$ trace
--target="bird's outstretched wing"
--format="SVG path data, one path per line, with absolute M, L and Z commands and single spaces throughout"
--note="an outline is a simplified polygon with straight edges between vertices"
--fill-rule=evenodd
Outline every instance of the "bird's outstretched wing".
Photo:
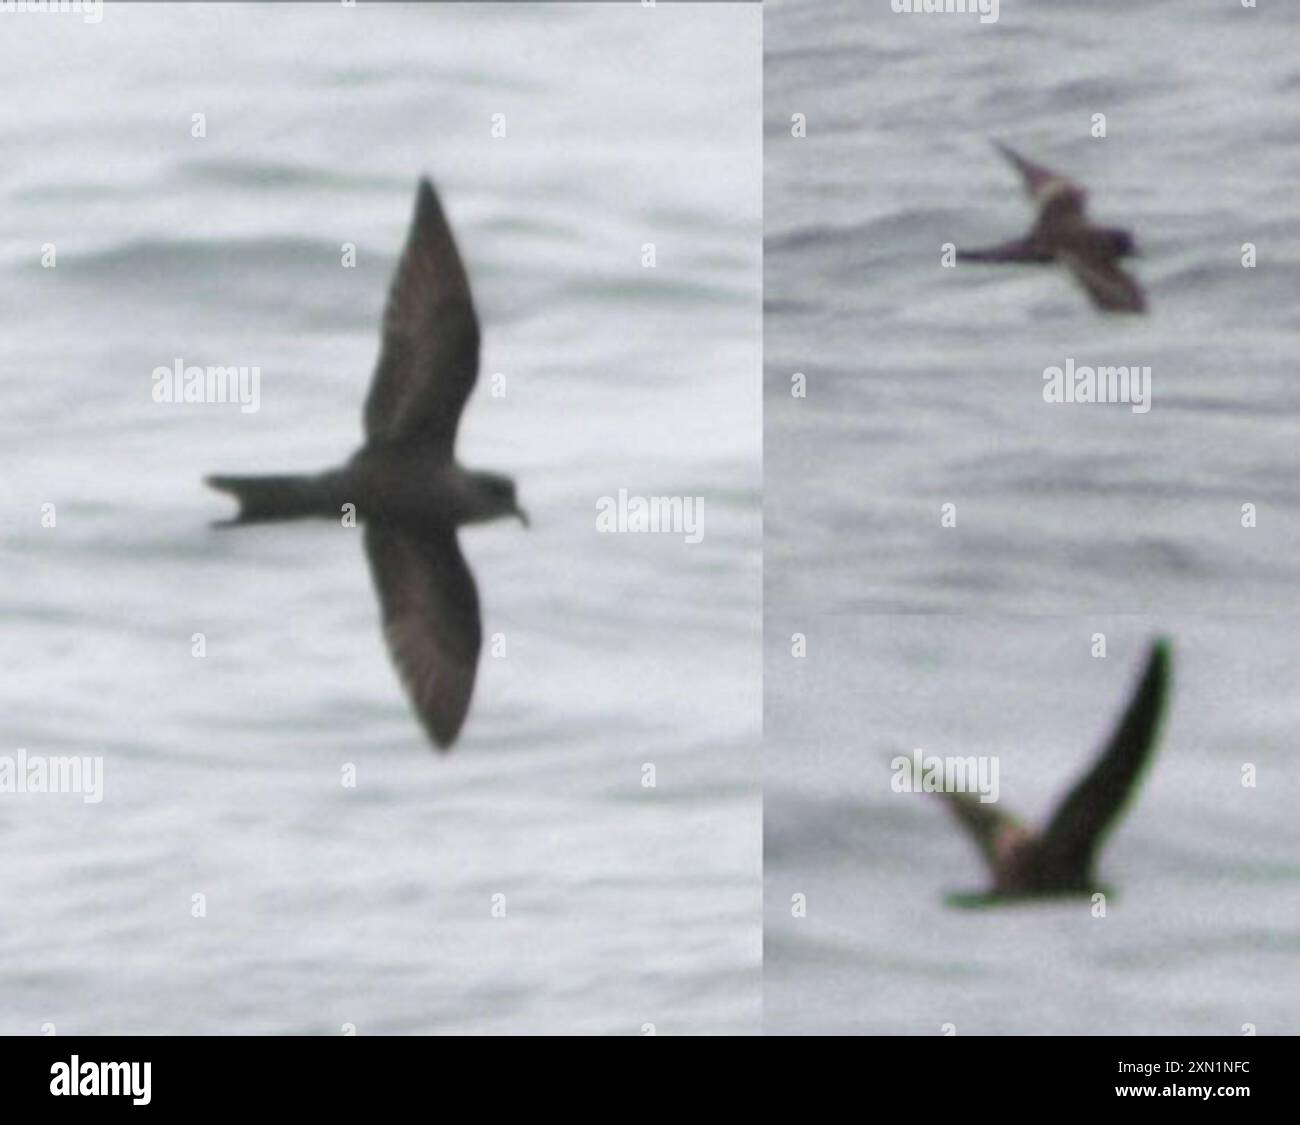
M 1103 310 L 1140 313 L 1146 311 L 1146 299 L 1143 291 L 1135 279 L 1117 264 L 1113 256 L 1106 254 L 1093 254 L 1086 251 L 1063 248 L 1058 253 L 1060 260 L 1083 287 L 1096 307 Z
M 479 351 L 479 330 L 468 281 L 452 233 L 430 180 L 420 179 L 415 210 L 407 241 L 390 289 L 384 314 L 381 352 L 365 405 L 364 422 L 367 439 L 418 444 L 451 458 L 459 417 L 476 381 Z
M 1000 837 L 1009 831 L 1020 831 L 1024 828 L 1018 819 L 1002 810 L 993 802 L 981 802 L 976 794 L 968 792 L 956 792 L 940 791 L 935 795 L 943 797 L 957 820 L 973 839 L 990 870 L 996 877 L 998 861 L 998 842 Z
M 365 542 L 374 582 L 380 600 L 386 641 L 408 694 L 425 729 L 440 749 L 448 749 L 460 730 L 470 704 L 481 643 L 481 624 L 476 585 L 451 528 L 417 536 L 372 521 L 366 525 Z
M 1023 826 L 1015 817 L 1005 812 L 994 802 L 981 801 L 977 793 L 962 790 L 928 789 L 922 785 L 923 772 L 919 766 L 913 766 L 913 791 L 924 791 L 943 800 L 957 821 L 969 834 L 991 870 L 995 872 L 999 838 L 1008 831 L 1023 831 Z M 894 754 L 891 758 L 891 766 L 896 769 L 910 760 L 905 756 Z
M 1078 782 L 1056 810 L 1042 836 L 1042 860 L 1052 870 L 1086 873 L 1091 869 L 1092 860 L 1107 830 L 1111 827 L 1136 788 L 1142 772 L 1154 751 L 1170 688 L 1171 649 L 1168 640 L 1160 639 L 1153 644 L 1141 679 L 1115 731 L 1088 774 Z
M 1079 199 L 1080 205 L 1086 198 L 1086 193 L 1080 185 L 1061 174 L 1028 160 L 1001 142 L 993 141 L 994 145 L 1003 155 L 1021 174 L 1026 193 L 1036 202 L 1041 204 L 1046 198 L 1058 194 L 1064 188 Z

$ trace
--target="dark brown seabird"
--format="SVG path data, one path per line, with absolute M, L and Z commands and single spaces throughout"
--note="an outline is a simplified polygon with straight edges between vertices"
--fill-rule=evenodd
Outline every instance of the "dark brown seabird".
M 958 252 L 957 260 L 994 263 L 1013 262 L 1046 263 L 1056 261 L 1066 266 L 1087 292 L 1096 307 L 1105 311 L 1145 312 L 1146 298 L 1137 281 L 1117 264 L 1121 258 L 1137 255 L 1135 243 L 1128 230 L 1092 226 L 1085 217 L 1087 193 L 1082 187 L 1063 176 L 1031 162 L 999 142 L 993 143 L 1021 173 L 1027 194 L 1038 204 L 1038 220 L 1027 235 L 992 248 Z
M 454 444 L 460 415 L 477 379 L 480 335 L 468 279 L 436 193 L 427 178 L 421 178 L 407 242 L 389 292 L 383 320 L 381 352 L 364 408 L 365 443 L 343 466 L 315 474 L 279 476 L 209 476 L 206 483 L 239 499 L 240 513 L 218 527 L 313 517 L 341 520 L 345 505 L 352 504 L 365 529 L 365 545 L 382 610 L 386 641 L 419 718 L 438 748 L 448 749 L 457 737 L 470 703 L 481 642 L 481 621 L 475 582 L 457 543 L 457 527 L 513 514 L 527 525 L 511 479 L 496 473 L 466 470 L 454 460 Z
M 1087 895 L 1106 890 L 1095 881 L 1094 867 L 1102 842 L 1132 795 L 1154 751 L 1170 687 L 1170 644 L 1164 638 L 1153 643 L 1141 680 L 1113 734 L 1088 773 L 1070 791 L 1042 831 L 1036 833 L 991 803 L 981 803 L 976 793 L 941 792 L 961 825 L 970 833 L 992 872 L 994 883 L 990 892 L 949 895 L 950 904 L 961 906 L 990 905 L 1011 900 L 1057 895 Z

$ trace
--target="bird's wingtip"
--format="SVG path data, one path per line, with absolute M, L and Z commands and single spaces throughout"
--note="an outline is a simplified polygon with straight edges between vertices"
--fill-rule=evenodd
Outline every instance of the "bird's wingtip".
M 1173 645 L 1171 638 L 1164 636 L 1158 636 L 1152 643 L 1147 665 L 1161 681 L 1168 681 L 1172 664 Z
M 1019 169 L 1023 170 L 1027 165 L 1027 161 L 1015 150 L 1012 147 L 998 139 L 992 139 L 992 144 L 1002 155 L 1007 160 L 1013 165 Z
M 448 753 L 452 750 L 462 728 L 465 715 L 451 716 L 436 714 L 421 714 L 420 716 L 433 747 L 440 756 Z

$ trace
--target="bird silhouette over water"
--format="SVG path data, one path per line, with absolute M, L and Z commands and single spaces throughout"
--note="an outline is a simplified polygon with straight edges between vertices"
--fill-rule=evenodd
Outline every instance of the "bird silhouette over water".
M 1145 312 L 1147 299 L 1135 279 L 1118 265 L 1120 259 L 1137 255 L 1136 244 L 1129 230 L 1091 225 L 1085 215 L 1087 193 L 1082 187 L 1063 176 L 1031 162 L 1004 145 L 993 142 L 1022 175 L 1026 191 L 1038 206 L 1038 220 L 1027 235 L 991 248 L 957 252 L 959 261 L 994 263 L 1062 263 L 1086 290 L 1095 307 L 1106 311 Z
M 1087 774 L 1075 784 L 1041 832 L 1034 832 L 992 803 L 982 803 L 975 793 L 941 792 L 960 824 L 970 833 L 993 874 L 993 889 L 983 893 L 950 895 L 949 902 L 961 906 L 981 906 L 1009 900 L 1052 895 L 1089 894 L 1106 889 L 1097 884 L 1093 868 L 1105 836 L 1118 819 L 1153 754 L 1170 688 L 1170 644 L 1161 638 L 1150 649 L 1143 675 L 1116 729 Z
M 458 526 L 514 515 L 527 525 L 527 516 L 518 505 L 513 480 L 497 473 L 467 470 L 455 461 L 454 446 L 459 418 L 477 378 L 480 334 L 466 272 L 436 193 L 428 179 L 420 179 L 411 228 L 389 292 L 383 318 L 382 347 L 364 409 L 365 444 L 342 466 L 310 475 L 268 476 L 209 476 L 206 483 L 239 499 L 239 514 L 219 527 L 312 517 L 341 520 L 344 506 L 351 504 L 364 528 L 365 546 L 381 607 L 387 645 L 421 722 L 439 749 L 452 746 L 470 704 L 481 643 L 480 611 L 475 582 L 457 542 Z

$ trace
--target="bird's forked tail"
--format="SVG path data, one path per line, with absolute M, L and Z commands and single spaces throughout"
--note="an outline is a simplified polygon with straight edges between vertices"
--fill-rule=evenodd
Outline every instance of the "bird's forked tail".
M 287 520 L 335 514 L 321 475 L 243 476 L 211 475 L 205 478 L 207 485 L 236 497 L 241 509 L 233 519 L 219 522 L 214 526 L 235 526 L 248 523 Z

